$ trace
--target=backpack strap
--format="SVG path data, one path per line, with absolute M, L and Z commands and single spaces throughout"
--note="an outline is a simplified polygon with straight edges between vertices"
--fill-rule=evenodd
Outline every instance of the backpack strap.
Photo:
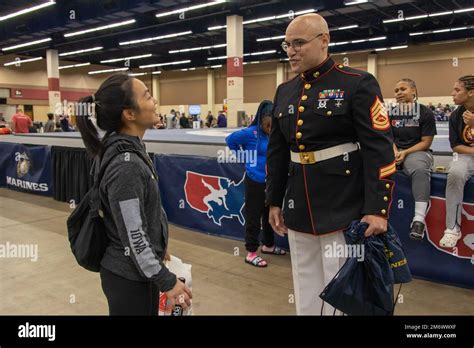
M 89 203 L 90 209 L 89 213 L 92 218 L 95 218 L 101 215 L 101 204 L 99 188 L 101 180 L 109 163 L 118 155 L 122 153 L 128 151 L 121 151 L 117 149 L 117 146 L 112 146 L 110 151 L 114 152 L 109 156 L 107 161 L 103 161 L 103 155 L 106 151 L 103 152 L 102 156 L 98 156 L 94 159 L 90 174 L 93 178 L 93 183 L 92 190 Z
M 99 191 L 100 182 L 110 162 L 118 155 L 125 153 L 135 153 L 145 162 L 156 178 L 158 177 L 152 161 L 149 156 L 145 156 L 142 152 L 138 150 L 130 144 L 123 144 L 111 145 L 112 149 L 108 151 L 113 151 L 113 153 L 109 156 L 107 161 L 103 162 L 102 158 L 96 157 L 94 160 L 91 170 L 91 175 L 93 175 L 93 186 L 90 201 L 90 214 L 93 218 L 101 215 L 101 203 Z

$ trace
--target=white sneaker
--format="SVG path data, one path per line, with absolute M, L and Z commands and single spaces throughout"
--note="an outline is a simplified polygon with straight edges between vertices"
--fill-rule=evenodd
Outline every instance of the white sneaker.
M 462 236 L 461 231 L 460 231 L 456 229 L 446 229 L 444 232 L 444 236 L 443 236 L 438 244 L 442 247 L 449 248 L 454 248 L 459 240 L 460 240 Z

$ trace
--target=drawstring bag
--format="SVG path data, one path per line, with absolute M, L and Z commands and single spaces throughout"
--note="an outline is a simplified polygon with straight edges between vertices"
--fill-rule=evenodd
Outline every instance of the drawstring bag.
M 357 257 L 348 258 L 345 263 L 320 295 L 321 299 L 347 315 L 393 315 L 395 304 L 393 300 L 393 289 L 395 272 L 388 260 L 394 260 L 404 255 L 401 245 L 395 236 L 395 231 L 390 227 L 391 232 L 387 236 L 381 235 L 365 237 L 364 233 L 368 225 L 355 220 L 344 232 L 347 244 L 362 244 L 364 252 L 364 261 L 358 261 Z M 399 268 L 405 272 L 398 275 L 399 279 L 408 280 L 406 270 Z M 395 252 L 388 258 L 385 250 L 392 247 Z
M 379 234 L 373 237 L 381 241 L 383 248 L 380 244 L 376 244 L 382 247 L 391 267 L 393 273 L 394 283 L 406 283 L 411 282 L 412 278 L 405 252 L 402 245 L 402 244 L 394 227 L 388 224 L 388 228 L 386 233 Z M 359 236 L 363 234 L 368 226 L 366 223 L 360 223 L 359 220 L 352 222 L 351 226 L 344 232 L 345 239 L 347 244 L 352 244 L 359 239 Z
M 412 279 L 411 272 L 408 263 L 404 250 L 398 235 L 393 228 L 389 225 L 388 232 L 380 235 L 379 236 L 382 240 L 384 244 L 384 251 L 388 260 L 390 265 L 393 272 L 394 279 L 394 283 L 398 284 L 401 283 L 409 283 Z
M 365 254 L 364 261 L 358 261 L 356 257 L 348 258 L 336 275 L 320 294 L 320 298 L 338 310 L 348 315 L 391 315 L 393 312 L 393 277 L 390 276 L 390 268 L 383 252 L 376 249 L 368 242 L 368 238 L 358 240 L 356 244 L 362 244 L 365 249 Z

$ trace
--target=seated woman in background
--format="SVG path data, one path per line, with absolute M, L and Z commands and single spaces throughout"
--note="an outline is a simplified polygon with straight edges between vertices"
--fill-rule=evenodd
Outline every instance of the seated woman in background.
M 462 205 L 464 189 L 465 184 L 474 173 L 474 75 L 467 75 L 460 78 L 455 82 L 452 94 L 454 103 L 459 106 L 451 115 L 449 121 L 449 138 L 451 147 L 454 152 L 448 175 L 446 189 L 446 229 L 439 243 L 441 247 L 454 248 L 461 237 L 461 221 Z
M 405 78 L 400 80 L 396 83 L 394 91 L 396 100 L 398 104 L 398 115 L 391 115 L 392 129 L 394 137 L 394 149 L 396 162 L 399 168 L 403 168 L 403 172 L 410 177 L 415 204 L 414 215 L 410 228 L 409 235 L 411 239 L 420 240 L 424 237 L 426 213 L 430 199 L 430 175 L 433 159 L 430 149 L 436 130 L 435 118 L 432 111 L 427 107 L 417 102 L 417 89 L 414 81 L 410 79 Z

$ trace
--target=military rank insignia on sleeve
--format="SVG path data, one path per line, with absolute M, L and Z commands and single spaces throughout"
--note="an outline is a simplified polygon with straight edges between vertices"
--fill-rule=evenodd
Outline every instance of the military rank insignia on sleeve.
M 379 169 L 379 179 L 382 179 L 395 173 L 396 171 L 396 163 L 394 160 L 394 162 Z
M 377 97 L 376 95 L 375 100 L 370 109 L 370 114 L 372 123 L 372 127 L 377 130 L 382 130 L 380 131 L 386 130 L 390 128 L 390 124 L 388 114 L 383 104 L 380 100 L 378 96 Z

